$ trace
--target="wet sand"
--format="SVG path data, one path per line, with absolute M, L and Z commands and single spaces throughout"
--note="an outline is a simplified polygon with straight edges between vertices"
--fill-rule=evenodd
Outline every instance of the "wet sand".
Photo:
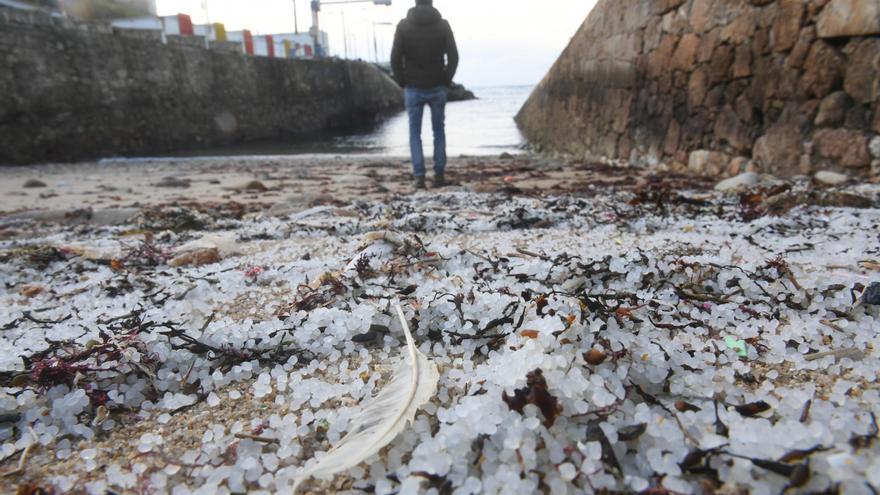
M 202 158 L 142 160 L 107 160 L 95 163 L 0 168 L 0 215 L 41 212 L 42 219 L 50 219 L 77 210 L 89 209 L 93 212 L 118 209 L 133 209 L 175 203 L 233 202 L 259 207 L 274 208 L 275 212 L 286 213 L 331 200 L 346 202 L 353 199 L 378 200 L 393 195 L 413 192 L 409 160 L 402 157 L 352 156 L 304 156 L 277 158 Z M 619 187 L 634 186 L 641 171 L 580 162 L 570 162 L 529 155 L 461 158 L 451 159 L 447 171 L 448 186 L 443 191 L 495 192 L 501 190 L 531 194 L 586 193 L 612 185 Z M 45 187 L 24 187 L 29 181 L 43 183 Z

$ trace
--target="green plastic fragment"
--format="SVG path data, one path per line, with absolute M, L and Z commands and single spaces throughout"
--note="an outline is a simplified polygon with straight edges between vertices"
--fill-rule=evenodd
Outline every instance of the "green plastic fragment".
M 747 357 L 748 353 L 745 341 L 732 336 L 728 336 L 724 338 L 726 346 L 731 349 L 735 350 L 740 357 Z

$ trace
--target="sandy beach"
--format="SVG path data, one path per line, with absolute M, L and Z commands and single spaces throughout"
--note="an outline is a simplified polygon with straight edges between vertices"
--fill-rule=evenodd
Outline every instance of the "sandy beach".
M 365 157 L 229 158 L 108 162 L 1 170 L 0 216 L 0 486 L 3 493 L 41 488 L 49 493 L 289 493 L 301 481 L 300 493 L 487 493 L 576 492 L 598 489 L 687 491 L 698 485 L 721 491 L 777 492 L 793 482 L 806 489 L 857 488 L 878 462 L 873 442 L 871 416 L 880 401 L 875 372 L 878 362 L 877 306 L 852 303 L 877 276 L 878 188 L 870 183 L 833 188 L 810 182 L 769 180 L 724 195 L 707 179 L 524 155 L 454 159 L 444 189 L 413 192 L 405 158 Z M 393 317 L 397 304 L 405 312 L 418 347 L 439 369 L 438 389 L 399 436 L 364 463 L 328 479 L 299 479 L 301 468 L 338 443 L 372 395 L 380 394 L 405 356 L 400 325 Z M 776 472 L 757 468 L 750 456 L 760 451 L 762 460 L 791 456 Z M 703 457 L 696 465 L 681 462 L 696 450 Z M 793 424 L 809 425 L 799 437 L 789 434 Z

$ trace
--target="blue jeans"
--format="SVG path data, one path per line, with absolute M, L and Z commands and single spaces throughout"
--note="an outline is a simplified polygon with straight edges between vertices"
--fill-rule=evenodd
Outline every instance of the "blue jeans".
M 409 118 L 410 138 L 410 144 L 414 175 L 418 177 L 424 177 L 426 173 L 424 155 L 421 136 L 424 108 L 426 104 L 430 107 L 434 140 L 434 170 L 436 175 L 444 175 L 447 160 L 446 151 L 445 122 L 445 108 L 447 101 L 446 87 L 442 87 L 426 90 L 407 87 L 405 91 L 405 103 Z

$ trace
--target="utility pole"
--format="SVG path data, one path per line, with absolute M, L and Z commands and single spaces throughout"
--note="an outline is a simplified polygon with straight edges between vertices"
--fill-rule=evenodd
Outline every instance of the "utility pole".
M 294 14 L 295 30 L 295 34 L 299 34 L 298 23 L 297 3 L 296 0 L 293 0 L 293 10 Z
M 356 3 L 372 3 L 376 5 L 382 5 L 391 6 L 393 0 L 337 0 L 331 1 L 311 0 L 312 22 L 311 34 L 315 44 L 315 57 L 319 58 L 324 56 L 323 49 L 321 42 L 321 36 L 319 20 L 319 13 L 321 9 L 321 5 L 334 5 Z M 347 36 L 345 36 L 346 44 L 348 43 Z
M 373 40 L 375 61 L 376 65 L 380 63 L 379 57 L 378 40 L 376 26 L 393 26 L 394 24 L 390 22 L 373 22 Z
M 344 11 L 341 13 L 343 30 L 344 44 L 344 55 L 345 59 L 349 59 L 349 45 L 348 34 L 346 24 L 345 15 Z

